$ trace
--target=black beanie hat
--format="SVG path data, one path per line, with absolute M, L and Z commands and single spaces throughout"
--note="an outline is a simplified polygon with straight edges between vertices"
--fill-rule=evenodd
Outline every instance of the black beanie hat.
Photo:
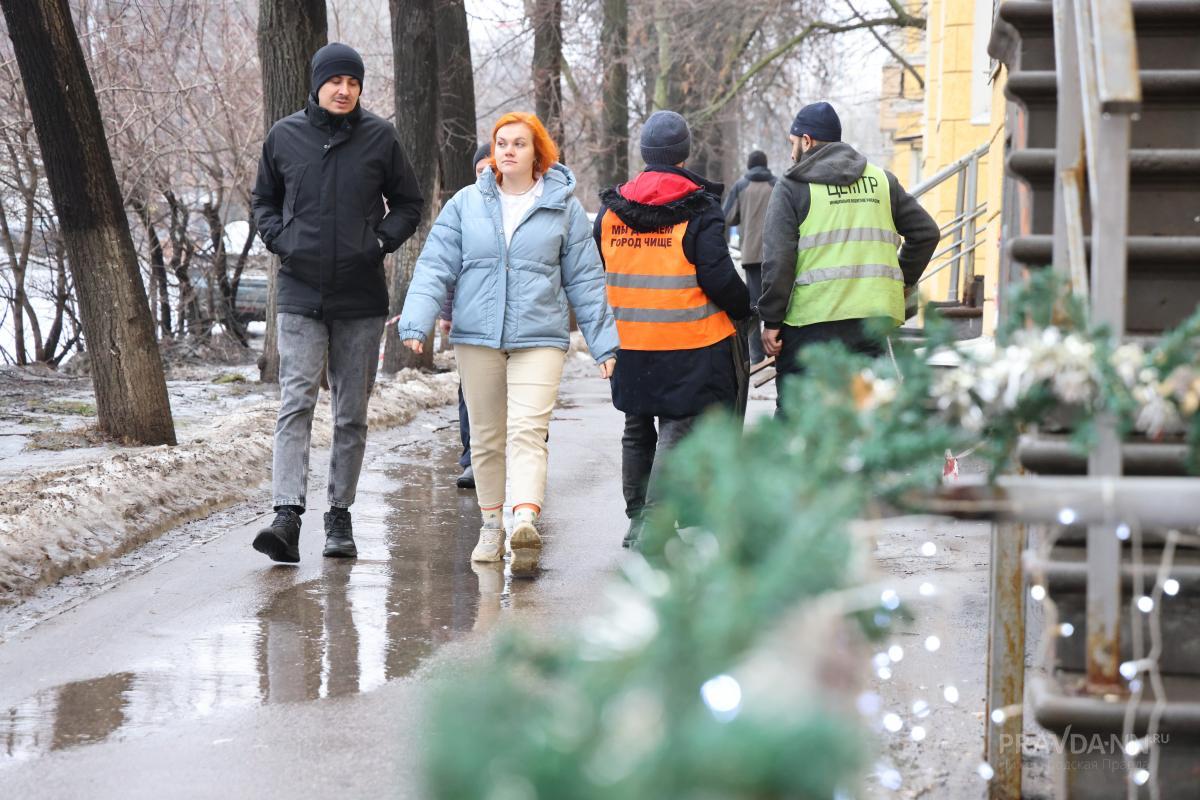
M 318 92 L 321 86 L 331 78 L 338 75 L 345 75 L 357 79 L 361 87 L 364 81 L 365 68 L 361 57 L 357 51 L 344 44 L 333 42 L 322 47 L 314 54 L 311 64 L 311 89 L 314 93 Z
M 763 151 L 755 150 L 749 154 L 747 164 L 748 168 L 762 167 L 765 168 L 768 164 L 767 156 Z
M 790 130 L 791 135 L 800 136 L 806 134 L 819 142 L 841 142 L 842 129 L 839 117 L 831 105 L 826 102 L 818 102 L 803 107 L 795 118 Z
M 479 145 L 470 164 L 473 170 L 480 160 L 489 157 L 491 153 L 491 142 L 486 142 Z

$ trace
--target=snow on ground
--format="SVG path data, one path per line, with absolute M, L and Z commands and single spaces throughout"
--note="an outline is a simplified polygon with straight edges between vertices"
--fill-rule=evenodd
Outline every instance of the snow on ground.
M 52 371 L 5 369 L 0 372 L 0 534 L 0 602 L 28 593 L 63 576 L 88 569 L 160 535 L 163 531 L 233 504 L 269 477 L 273 427 L 279 401 L 255 380 L 254 365 L 219 366 L 196 364 L 172 368 L 168 385 L 179 444 L 173 447 L 122 447 L 105 441 L 94 432 L 94 399 L 88 379 L 72 378 Z M 458 376 L 452 372 L 429 375 L 406 369 L 394 376 L 380 375 L 371 402 L 369 424 L 374 429 L 405 424 L 421 409 L 455 402 Z M 313 430 L 314 447 L 328 444 L 331 433 L 327 393 L 322 393 Z M 438 356 L 444 369 L 448 357 Z

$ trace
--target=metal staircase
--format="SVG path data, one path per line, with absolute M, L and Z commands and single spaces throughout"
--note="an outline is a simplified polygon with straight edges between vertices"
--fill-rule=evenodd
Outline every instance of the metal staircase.
M 1020 464 L 1039 476 L 1087 476 L 1014 478 L 1007 484 L 1015 503 L 1035 497 L 1045 507 L 1024 517 L 1041 531 L 1019 560 L 1012 557 L 1024 528 L 998 529 L 994 550 L 992 630 L 1015 636 L 1022 656 L 990 654 L 989 713 L 1021 698 L 1024 613 L 1022 582 L 1037 589 L 1053 671 L 1031 682 L 1024 709 L 1061 744 L 1054 756 L 1058 798 L 1200 798 L 1200 554 L 1184 545 L 1200 543 L 1200 480 L 1185 477 L 1183 442 L 1118 441 L 1113 423 L 1101 423 L 1100 442 L 1086 458 L 1072 450 L 1062 429 L 1048 426 L 1021 442 Z M 1093 317 L 1124 337 L 1153 338 L 1190 316 L 1200 302 L 1200 0 L 1002 0 L 989 49 L 1008 69 L 1009 120 L 1006 172 L 1021 182 L 1006 193 L 1003 217 L 1006 276 L 1047 268 L 1062 270 L 1089 299 Z M 1020 797 L 1020 749 L 1003 749 L 990 734 L 988 758 L 998 770 L 991 797 Z M 1100 744 L 1076 753 L 1072 733 Z M 1020 724 L 1007 723 L 1007 736 L 1020 735 Z M 1174 593 L 1161 591 L 1167 575 Z

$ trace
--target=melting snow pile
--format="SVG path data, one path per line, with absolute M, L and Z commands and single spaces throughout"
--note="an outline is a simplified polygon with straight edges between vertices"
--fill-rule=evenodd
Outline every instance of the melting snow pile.
M 273 431 L 278 401 L 265 401 L 226 415 L 178 445 L 127 449 L 96 461 L 38 473 L 10 481 L 0 488 L 0 600 L 29 592 L 39 586 L 92 567 L 133 548 L 186 521 L 205 516 L 245 498 L 247 491 L 269 478 Z M 420 410 L 455 402 L 458 376 L 453 372 L 431 375 L 405 369 L 393 376 L 380 375 L 371 400 L 369 424 L 373 430 L 405 424 Z M 331 435 L 329 406 L 324 392 L 314 422 L 313 445 L 328 446 Z

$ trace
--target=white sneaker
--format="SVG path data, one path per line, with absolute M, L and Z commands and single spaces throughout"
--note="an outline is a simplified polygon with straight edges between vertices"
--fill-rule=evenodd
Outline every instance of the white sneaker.
M 480 528 L 480 536 L 471 556 L 471 560 L 475 562 L 497 562 L 503 560 L 505 553 L 505 535 L 504 528 L 484 527 Z
M 523 510 L 515 516 L 512 536 L 510 541 L 513 553 L 511 565 L 513 575 L 531 575 L 537 571 L 542 541 L 535 525 L 536 516 L 527 510 Z

